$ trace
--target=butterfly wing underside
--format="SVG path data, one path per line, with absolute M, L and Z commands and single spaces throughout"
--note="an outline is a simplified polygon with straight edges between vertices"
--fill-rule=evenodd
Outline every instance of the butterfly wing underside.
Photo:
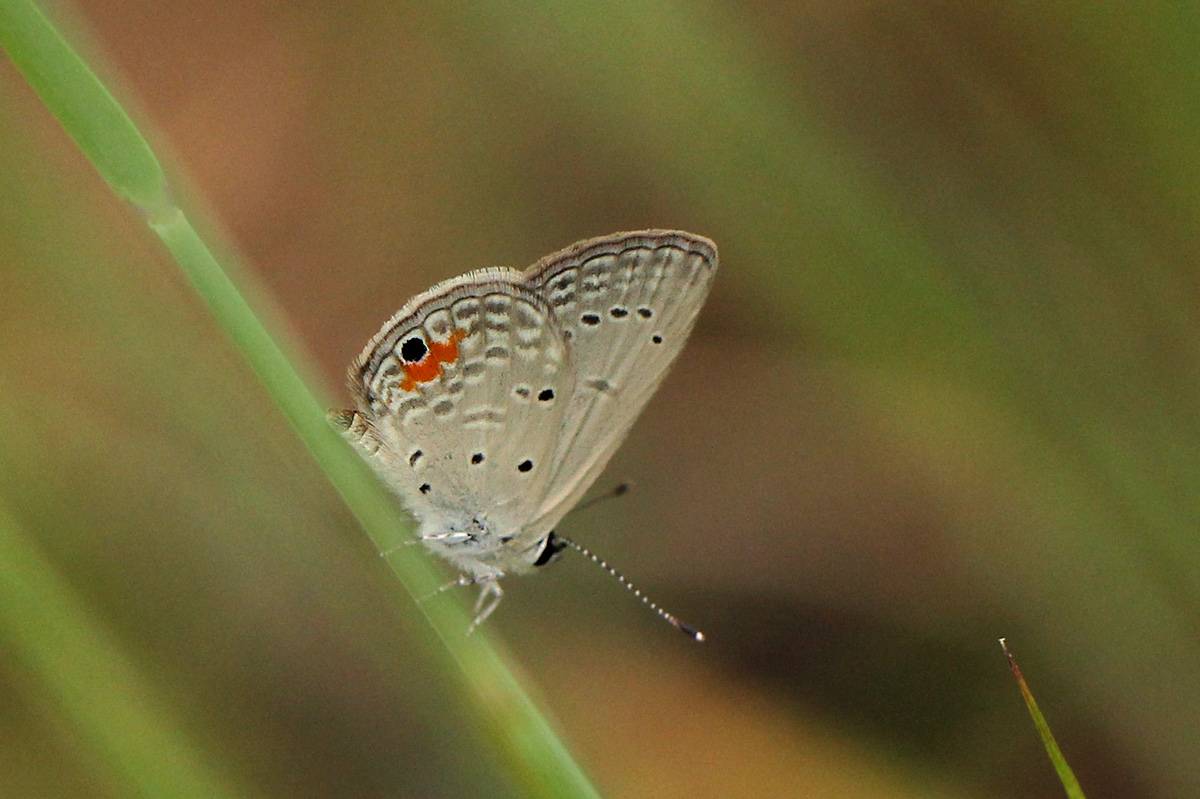
M 554 452 L 574 385 L 567 338 L 545 300 L 524 285 L 522 273 L 507 269 L 485 269 L 447 281 L 414 298 L 385 325 L 350 368 L 350 381 L 365 428 L 358 441 L 381 476 L 397 491 L 422 524 L 422 533 L 469 528 L 473 519 L 486 517 L 495 529 L 519 531 L 534 515 L 553 475 L 549 454 Z M 505 554 L 530 558 L 521 548 L 538 542 L 515 541 L 512 549 L 496 552 L 498 572 L 508 571 Z M 442 553 L 455 560 L 453 550 Z
M 716 246 L 706 238 L 682 232 L 654 230 L 613 235 L 583 242 L 540 261 L 525 273 L 523 283 L 546 300 L 569 343 L 575 383 L 555 445 L 549 488 L 528 528 L 532 535 L 543 536 L 573 507 L 603 470 L 683 347 L 711 285 L 717 265 Z

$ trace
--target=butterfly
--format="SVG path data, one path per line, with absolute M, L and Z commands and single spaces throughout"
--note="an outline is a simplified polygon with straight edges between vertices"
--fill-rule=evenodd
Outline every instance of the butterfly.
M 591 552 L 554 532 L 555 527 L 597 479 L 683 347 L 712 284 L 719 258 L 713 241 L 681 231 L 644 230 L 586 240 L 546 257 L 524 271 L 498 267 L 478 270 L 441 282 L 410 300 L 381 328 L 350 367 L 348 379 L 356 408 L 336 414 L 335 421 L 419 522 L 418 539 L 462 572 L 455 584 L 481 586 L 472 630 L 494 611 L 502 595 L 499 578 L 543 567 L 569 546 L 605 567 L 664 618 L 700 641 L 704 636 L 659 608 Z

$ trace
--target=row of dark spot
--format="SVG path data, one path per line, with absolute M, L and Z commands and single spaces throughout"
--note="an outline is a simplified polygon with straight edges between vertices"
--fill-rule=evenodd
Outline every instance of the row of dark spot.
M 529 472 L 533 467 L 533 463 L 530 459 L 526 459 L 518 464 L 517 468 L 521 473 Z M 471 457 L 470 461 L 472 465 L 478 465 L 483 463 L 485 459 L 484 453 L 480 452 L 476 452 Z
M 517 464 L 517 471 L 524 473 L 529 473 L 534 467 L 534 462 L 527 458 Z M 486 459 L 484 452 L 476 452 L 471 457 L 469 462 L 473 465 L 481 465 Z M 417 463 L 424 454 L 422 450 L 416 450 L 410 455 L 409 462 L 411 467 L 415 468 Z M 422 494 L 428 494 L 431 490 L 431 485 L 427 483 L 422 483 L 419 489 Z
M 599 325 L 601 319 L 600 315 L 592 312 L 582 314 L 581 319 L 581 323 L 591 326 Z M 612 317 L 616 319 L 620 319 L 629 316 L 630 311 L 624 307 L 614 306 L 608 311 Z M 637 310 L 638 315 L 645 319 L 650 319 L 653 315 L 653 311 L 647 307 L 642 307 Z
M 601 315 L 592 312 L 588 312 L 581 315 L 580 320 L 582 324 L 589 326 L 597 326 L 601 321 Z M 627 317 L 630 313 L 628 309 L 620 306 L 615 306 L 610 309 L 609 313 L 613 318 L 618 319 Z M 645 319 L 650 319 L 653 315 L 652 309 L 645 307 L 641 307 L 637 309 L 638 315 Z M 654 344 L 662 344 L 663 338 L 660 334 L 655 334 L 650 338 Z
M 538 393 L 537 398 L 540 402 L 548 402 L 556 397 L 552 388 L 546 388 Z M 513 390 L 514 394 L 522 398 L 526 399 L 531 395 L 532 391 L 528 386 L 522 385 L 518 385 Z

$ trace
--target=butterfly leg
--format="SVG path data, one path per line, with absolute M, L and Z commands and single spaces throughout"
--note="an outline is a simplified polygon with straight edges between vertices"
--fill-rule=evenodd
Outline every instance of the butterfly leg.
M 421 542 L 421 539 L 412 539 L 390 548 L 379 553 L 381 557 L 386 558 L 398 551 L 408 546 Z
M 419 604 L 425 602 L 443 593 L 456 587 L 470 585 L 474 582 L 470 577 L 464 575 L 441 586 L 432 592 L 418 599 Z
M 496 577 L 491 579 L 479 580 L 481 590 L 474 608 L 475 617 L 468 629 L 467 634 L 471 633 L 489 617 L 495 610 L 502 598 L 503 592 Z
M 471 535 L 461 532 L 449 532 L 439 534 L 423 536 L 405 541 L 399 545 L 388 549 L 380 553 L 380 556 L 385 558 L 405 547 L 410 546 L 414 544 L 435 541 L 446 543 L 457 543 L 469 539 Z

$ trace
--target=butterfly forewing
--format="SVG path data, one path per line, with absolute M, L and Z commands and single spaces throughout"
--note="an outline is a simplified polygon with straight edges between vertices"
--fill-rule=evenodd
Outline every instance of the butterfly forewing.
M 717 263 L 715 245 L 703 237 L 672 231 L 646 231 L 596 238 L 544 259 L 525 273 L 525 284 L 545 298 L 568 339 L 575 376 L 573 392 L 554 451 L 554 476 L 531 526 L 547 533 L 592 484 L 614 453 L 683 346 L 709 290 Z

